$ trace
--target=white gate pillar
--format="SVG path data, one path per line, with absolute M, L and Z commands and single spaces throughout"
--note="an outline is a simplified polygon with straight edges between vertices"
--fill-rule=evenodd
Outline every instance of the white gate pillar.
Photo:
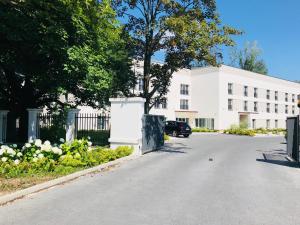
M 7 115 L 9 111 L 7 110 L 0 110 L 0 143 L 4 143 L 6 141 L 7 125 Z
M 37 125 L 38 117 L 38 113 L 41 113 L 42 111 L 42 109 L 27 109 L 28 113 L 28 140 L 29 142 L 33 141 L 37 139 L 37 135 L 38 123 Z
M 135 149 L 135 154 L 141 154 L 142 138 L 142 130 L 143 126 L 142 124 L 142 120 L 144 113 L 144 109 L 145 99 L 140 97 L 135 97 L 131 98 L 110 98 L 111 106 L 111 125 L 110 136 L 109 140 L 111 148 L 114 149 L 120 146 L 131 146 Z
M 75 126 L 76 114 L 78 114 L 80 110 L 81 109 L 69 109 L 68 111 L 66 125 L 66 142 L 70 142 L 74 141 L 76 135 L 75 132 Z

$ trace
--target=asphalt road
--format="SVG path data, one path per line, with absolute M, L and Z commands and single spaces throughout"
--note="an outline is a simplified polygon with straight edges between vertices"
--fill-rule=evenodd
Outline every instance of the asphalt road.
M 0 207 L 0 224 L 44 225 L 48 224 L 69 225 L 167 225 L 300 225 L 300 168 L 293 168 L 294 164 L 286 161 L 283 154 L 286 145 L 281 144 L 284 138 L 259 138 L 213 135 L 196 135 L 186 139 L 180 138 L 175 140 L 176 144 L 169 148 L 162 151 L 150 153 L 136 160 L 125 163 L 109 171 L 83 177 L 64 185 L 55 187 L 14 202 L 5 206 Z

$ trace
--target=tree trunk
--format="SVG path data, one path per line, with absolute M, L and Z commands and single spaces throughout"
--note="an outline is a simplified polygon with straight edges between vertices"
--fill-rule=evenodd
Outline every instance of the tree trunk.
M 146 46 L 145 58 L 144 63 L 144 77 L 143 82 L 144 80 L 143 89 L 143 96 L 146 100 L 144 109 L 144 113 L 147 114 L 149 113 L 150 108 L 149 108 L 151 96 L 149 96 L 149 92 L 150 78 L 150 72 L 151 60 L 151 56 L 148 52 L 148 47 Z

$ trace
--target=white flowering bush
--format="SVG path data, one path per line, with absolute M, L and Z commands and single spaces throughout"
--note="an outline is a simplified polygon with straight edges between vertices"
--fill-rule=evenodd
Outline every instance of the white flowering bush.
M 0 150 L 0 158 L 2 163 L 9 162 L 14 162 L 15 164 L 19 164 L 20 160 L 22 160 L 23 155 L 22 152 L 17 149 L 17 145 L 1 145 Z
M 44 143 L 40 140 L 38 139 L 33 142 L 29 143 L 26 143 L 22 148 L 22 153 L 24 156 L 24 160 L 31 162 L 36 162 L 40 159 L 47 158 L 47 159 L 51 159 L 55 161 L 57 161 L 62 154 L 63 153 L 62 149 L 56 146 L 57 145 L 52 146 L 50 142 L 51 141 L 45 141 Z
M 40 174 L 40 172 L 65 174 L 74 170 L 71 168 L 83 168 L 101 164 L 122 157 L 126 156 L 132 153 L 132 148 L 128 147 L 120 147 L 115 150 L 100 147 L 96 148 L 92 148 L 92 143 L 87 139 L 76 140 L 71 143 L 65 143 L 64 139 L 61 139 L 61 145 L 53 144 L 53 145 L 48 141 L 43 142 L 38 139 L 34 141 L 26 143 L 22 146 L 12 145 L 0 145 L 0 176 L 11 177 L 17 177 L 23 174 Z

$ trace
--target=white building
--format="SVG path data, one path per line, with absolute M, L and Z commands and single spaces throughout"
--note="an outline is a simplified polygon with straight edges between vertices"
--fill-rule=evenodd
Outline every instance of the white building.
M 186 121 L 193 127 L 207 127 L 221 130 L 229 128 L 232 125 L 238 125 L 247 123 L 249 128 L 286 128 L 286 117 L 298 115 L 300 110 L 297 107 L 297 97 L 300 93 L 300 84 L 275 77 L 263 75 L 223 65 L 219 68 L 215 67 L 194 68 L 190 70 L 186 69 L 176 72 L 173 76 L 166 103 L 157 105 L 151 110 L 151 113 L 165 115 L 168 120 L 175 120 Z

